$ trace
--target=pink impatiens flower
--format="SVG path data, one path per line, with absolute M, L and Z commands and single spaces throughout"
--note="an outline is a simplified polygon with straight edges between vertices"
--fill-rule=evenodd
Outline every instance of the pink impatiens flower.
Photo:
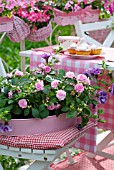
M 80 84 L 76 84 L 74 87 L 74 88 L 76 91 L 77 92 L 82 93 L 84 91 L 84 87 L 82 83 L 78 83 Z
M 53 102 L 51 106 L 47 106 L 48 110 L 54 110 L 55 108 L 55 106 Z
M 87 76 L 83 74 L 79 74 L 77 77 L 77 81 L 88 84 L 90 85 L 90 81 L 87 77 Z
M 70 72 L 70 71 L 66 73 L 66 77 L 69 78 L 73 78 L 75 76 L 74 73 L 75 72 Z
M 59 101 L 60 99 L 60 101 L 65 99 L 66 97 L 66 92 L 63 90 L 58 90 L 56 93 L 56 97 L 57 97 Z
M 51 87 L 54 89 L 56 89 L 58 85 L 58 83 L 61 81 L 57 80 L 55 80 L 51 82 Z
M 39 66 L 39 68 L 44 69 L 45 67 L 45 66 L 42 62 Z
M 23 72 L 22 72 L 18 70 L 16 70 L 15 75 L 19 76 L 23 76 L 24 75 Z
M 8 98 L 11 99 L 12 98 L 13 92 L 11 91 L 9 92 L 8 93 Z
M 51 71 L 51 67 L 47 66 L 45 66 L 44 69 L 45 73 L 49 73 Z
M 27 107 L 27 103 L 26 99 L 21 99 L 21 101 L 20 99 L 18 103 L 19 105 L 22 109 L 23 109 Z
M 44 88 L 44 82 L 41 80 L 39 80 L 35 85 L 35 86 L 37 90 L 38 91 L 42 91 Z
M 59 104 L 55 105 L 55 110 L 58 110 L 61 106 L 62 105 Z

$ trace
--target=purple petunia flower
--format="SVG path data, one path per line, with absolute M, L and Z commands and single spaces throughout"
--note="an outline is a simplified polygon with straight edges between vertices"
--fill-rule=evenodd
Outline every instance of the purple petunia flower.
M 100 104 L 104 104 L 107 100 L 108 99 L 108 95 L 107 92 L 103 91 L 100 91 L 99 94 L 98 100 Z
M 99 75 L 101 72 L 102 71 L 98 68 L 94 68 L 91 70 L 91 74 L 94 75 Z
M 0 132 L 5 133 L 3 132 L 8 132 L 12 131 L 12 126 L 9 125 L 8 122 L 4 122 L 6 123 L 4 125 L 0 123 Z
M 91 68 L 93 69 L 89 69 L 84 72 L 84 74 L 88 77 L 90 77 L 98 75 L 102 72 L 101 71 L 99 68 Z
M 112 85 L 110 96 L 113 96 L 114 94 L 114 82 Z
M 48 59 L 51 55 L 51 53 L 43 53 L 45 54 L 41 54 L 41 57 L 45 59 Z
M 92 77 L 91 73 L 91 69 L 87 69 L 89 70 L 86 70 L 83 74 L 87 76 L 88 77 Z

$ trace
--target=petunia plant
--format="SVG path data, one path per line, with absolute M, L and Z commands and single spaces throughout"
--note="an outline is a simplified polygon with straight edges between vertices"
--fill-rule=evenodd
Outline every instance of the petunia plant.
M 0 124 L 0 131 L 10 131 L 11 129 L 7 122 L 12 119 L 19 119 L 38 118 L 43 119 L 49 116 L 55 115 L 58 116 L 63 113 L 67 113 L 66 116 L 68 118 L 73 118 L 77 117 L 81 118 L 81 127 L 83 127 L 89 122 L 90 118 L 97 119 L 97 121 L 103 121 L 99 116 L 103 113 L 102 109 L 98 111 L 98 115 L 94 115 L 91 110 L 90 106 L 94 106 L 94 109 L 100 100 L 102 104 L 107 100 L 107 95 L 105 100 L 100 98 L 103 93 L 99 91 L 100 87 L 96 85 L 92 85 L 89 77 L 85 74 L 80 74 L 76 76 L 72 71 L 65 72 L 64 70 L 55 70 L 54 65 L 57 61 L 58 62 L 56 58 L 50 54 L 44 54 L 40 56 L 43 57 L 46 62 L 39 65 L 37 69 L 24 73 L 18 70 L 15 70 L 11 73 L 7 74 L 7 77 L 0 77 L 0 120 L 5 123 Z M 98 70 L 94 71 L 94 72 L 98 73 Z M 95 91 L 98 90 L 98 94 L 97 91 Z

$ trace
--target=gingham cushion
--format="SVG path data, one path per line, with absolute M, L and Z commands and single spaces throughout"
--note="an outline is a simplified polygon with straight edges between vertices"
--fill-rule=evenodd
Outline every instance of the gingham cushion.
M 81 134 L 85 132 L 92 127 L 96 125 L 92 122 L 89 122 L 87 126 L 85 126 L 82 130 L 78 130 L 77 127 L 74 126 L 63 130 L 60 130 L 56 132 L 44 134 L 37 135 L 21 136 L 0 136 L 0 144 L 13 147 L 20 148 L 24 148 L 39 149 L 55 149 L 60 148 L 66 145 L 78 137 L 82 135 Z

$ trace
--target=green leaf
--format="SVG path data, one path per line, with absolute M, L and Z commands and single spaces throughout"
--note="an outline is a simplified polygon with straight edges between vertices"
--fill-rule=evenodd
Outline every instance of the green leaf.
M 48 87 L 47 89 L 45 86 L 43 92 L 48 95 L 49 93 Z
M 13 100 L 9 100 L 8 103 L 8 104 L 12 104 L 13 102 Z
M 8 114 L 4 117 L 6 117 L 5 120 L 6 121 L 12 120 L 11 119 L 11 114 Z
M 65 90 L 68 91 L 72 91 L 74 88 L 75 87 L 68 85 L 70 86 L 65 87 Z
M 32 115 L 36 118 L 40 118 L 39 111 L 37 108 L 32 108 Z
M 40 113 L 40 117 L 43 119 L 49 116 L 49 111 L 46 109 L 41 112 Z
M 104 114 L 104 111 L 101 109 L 98 110 L 98 115 L 103 114 Z
M 12 84 L 14 85 L 18 84 L 19 81 L 17 77 L 16 77 L 12 79 Z
M 13 107 L 12 112 L 17 115 L 20 115 L 22 113 L 22 109 L 18 107 Z
M 77 112 L 75 111 L 69 111 L 68 113 L 67 111 L 66 118 L 75 118 L 77 114 Z
M 27 107 L 25 110 L 24 108 L 24 116 L 25 116 L 29 115 L 30 111 Z
M 28 82 L 29 79 L 26 77 L 21 77 L 20 79 L 20 83 L 27 82 Z
M 45 110 L 45 108 L 44 104 L 41 104 L 39 107 L 39 111 L 41 111 Z
M 65 76 L 65 71 L 61 69 L 60 68 L 59 73 L 60 75 Z
M 99 119 L 98 122 L 105 123 L 106 121 L 102 119 Z
M 13 105 L 10 105 L 4 108 L 4 109 L 8 111 L 12 111 L 11 110 L 13 107 Z
M 60 110 L 63 112 L 67 112 L 69 109 L 69 107 L 67 106 L 64 107 Z
M 100 116 L 97 115 L 93 115 L 93 118 L 96 119 Z
M 54 69 L 53 71 L 50 72 L 51 75 L 54 75 L 56 73 Z
M 2 99 L 1 97 L 0 100 L 0 106 L 1 108 L 5 107 L 5 106 L 7 102 L 7 101 Z
M 53 81 L 52 77 L 48 76 L 45 77 L 47 78 L 45 78 L 47 82 L 52 82 Z
M 89 118 L 87 117 L 82 117 L 81 127 L 82 126 L 83 127 L 89 122 Z
M 37 75 L 38 79 L 39 78 L 43 77 L 43 75 L 39 73 Z

